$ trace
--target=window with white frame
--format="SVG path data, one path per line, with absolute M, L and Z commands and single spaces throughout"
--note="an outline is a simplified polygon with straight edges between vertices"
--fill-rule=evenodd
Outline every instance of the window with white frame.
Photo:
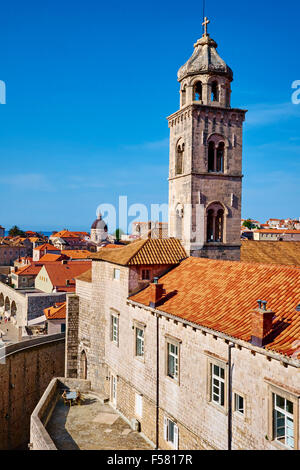
M 178 427 L 175 423 L 175 422 L 166 417 L 164 417 L 164 440 L 169 443 L 177 450 L 178 448 Z
M 142 417 L 143 411 L 143 398 L 141 394 L 137 393 L 135 395 L 135 411 L 137 416 Z
M 114 268 L 114 279 L 116 280 L 120 280 L 120 269 Z
M 277 394 L 273 393 L 273 417 L 274 439 L 289 448 L 294 448 L 294 404 L 289 400 Z
M 111 317 L 111 341 L 118 345 L 119 341 L 119 319 L 118 315 L 112 314 Z
M 240 413 L 238 414 L 244 415 L 245 411 L 245 402 L 244 397 L 236 393 L 234 395 L 234 408 L 235 412 Z
M 136 346 L 135 353 L 137 357 L 141 357 L 142 359 L 144 356 L 144 329 L 140 327 L 136 326 L 135 330 Z
M 216 404 L 221 406 L 224 407 L 225 401 L 225 369 L 220 366 L 215 364 L 211 364 L 211 401 Z
M 173 379 L 178 380 L 179 376 L 179 344 L 176 344 L 172 342 L 167 342 L 167 375 Z

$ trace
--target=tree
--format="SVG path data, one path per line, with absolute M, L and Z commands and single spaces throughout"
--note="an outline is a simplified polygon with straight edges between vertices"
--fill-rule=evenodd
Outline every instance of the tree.
M 117 228 L 115 232 L 115 236 L 118 241 L 121 239 L 121 235 L 125 233 L 121 230 L 123 229 Z
M 26 237 L 25 232 L 20 229 L 19 228 L 19 227 L 15 225 L 15 226 L 12 227 L 9 231 L 9 236 L 14 237 L 18 236 L 25 237 Z
M 251 221 L 251 219 L 248 219 L 243 222 L 243 226 L 247 227 L 250 230 L 254 228 L 254 226 Z

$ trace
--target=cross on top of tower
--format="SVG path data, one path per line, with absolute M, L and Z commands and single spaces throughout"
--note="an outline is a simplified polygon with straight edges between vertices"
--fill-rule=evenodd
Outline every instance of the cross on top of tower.
M 210 22 L 206 16 L 204 19 L 204 23 L 203 21 L 202 26 L 204 26 L 204 32 L 203 36 L 208 36 L 207 29 L 207 27 Z

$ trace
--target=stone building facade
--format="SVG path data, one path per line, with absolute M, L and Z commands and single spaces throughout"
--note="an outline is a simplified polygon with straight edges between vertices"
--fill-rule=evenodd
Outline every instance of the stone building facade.
M 68 296 L 67 313 L 66 376 L 90 380 L 93 388 L 100 393 L 130 421 L 138 425 L 143 433 L 160 449 L 227 449 L 229 441 L 233 449 L 299 449 L 300 345 L 299 341 L 300 321 L 296 321 L 294 313 L 298 300 L 294 292 L 299 286 L 299 269 L 291 267 L 266 266 L 189 258 L 161 277 L 160 281 L 134 293 L 133 267 L 108 260 L 93 260 L 91 275 L 77 279 L 76 294 Z M 273 298 L 271 319 L 275 314 L 280 320 L 280 328 L 275 322 L 273 344 L 260 346 L 252 338 L 260 335 L 255 324 L 251 326 L 251 318 L 267 318 L 263 309 L 255 310 L 256 299 L 267 294 Z M 293 410 L 291 415 L 285 414 L 285 419 L 291 419 L 293 436 L 286 434 L 283 442 L 274 433 L 275 408 L 274 400 L 285 400 Z M 170 344 L 173 349 L 174 378 L 168 373 Z M 284 330 L 291 320 L 281 318 L 282 312 L 289 310 L 294 319 L 285 335 Z M 236 294 L 237 279 L 244 282 L 245 297 Z M 213 380 L 217 381 L 217 399 L 212 394 Z M 209 301 L 210 292 L 215 292 L 215 304 Z M 189 270 L 195 262 L 198 272 Z M 198 320 L 197 316 L 200 311 L 207 312 Z M 248 284 L 253 286 L 253 292 L 249 293 Z M 282 305 L 281 298 L 286 298 L 286 304 Z M 276 290 L 279 281 L 282 291 Z M 224 286 L 222 292 L 218 292 L 220 285 Z M 236 270 L 235 280 L 230 278 Z M 119 271 L 116 279 L 115 270 Z
M 179 70 L 178 77 L 180 84 L 180 110 L 168 117 L 170 131 L 169 188 L 169 235 L 181 239 L 188 255 L 218 259 L 240 260 L 240 233 L 242 182 L 242 143 L 243 125 L 246 110 L 231 108 L 231 83 L 233 79 L 232 71 L 216 52 L 217 44 L 205 31 L 201 39 L 197 41 L 193 55 Z

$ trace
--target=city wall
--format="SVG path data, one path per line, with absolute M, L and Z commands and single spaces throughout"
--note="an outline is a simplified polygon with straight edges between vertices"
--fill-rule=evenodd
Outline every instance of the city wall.
M 44 336 L 14 344 L 0 350 L 0 450 L 28 449 L 30 437 L 30 417 L 37 404 L 53 377 L 64 376 L 64 365 L 65 341 L 64 334 L 56 334 L 58 335 Z

